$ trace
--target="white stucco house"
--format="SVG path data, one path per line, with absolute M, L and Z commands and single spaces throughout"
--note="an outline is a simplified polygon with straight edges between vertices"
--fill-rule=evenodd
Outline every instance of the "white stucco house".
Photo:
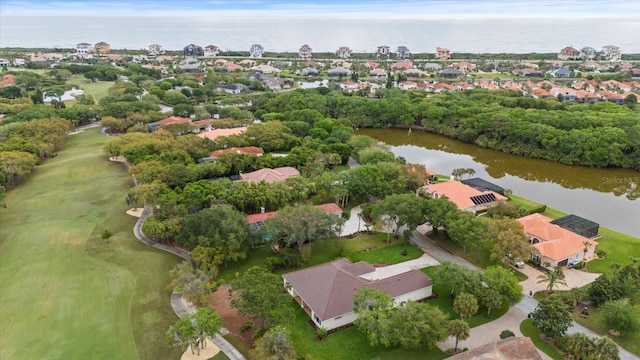
M 78 43 L 76 46 L 76 52 L 79 54 L 85 54 L 89 53 L 93 51 L 93 45 L 88 43 Z
M 251 57 L 262 57 L 264 53 L 264 49 L 262 45 L 258 44 L 253 44 L 250 48 L 249 52 Z
M 375 267 L 364 261 L 353 263 L 343 258 L 331 262 L 292 272 L 283 275 L 284 285 L 290 295 L 296 300 L 311 319 L 316 327 L 331 330 L 351 324 L 356 320 L 357 316 L 353 309 L 353 296 L 356 290 L 363 287 L 368 287 L 386 292 L 393 298 L 395 307 L 409 301 L 418 301 L 432 296 L 432 281 L 426 274 L 419 270 L 410 270 L 406 272 L 393 274 L 383 278 L 377 278 L 367 275 L 375 272 Z

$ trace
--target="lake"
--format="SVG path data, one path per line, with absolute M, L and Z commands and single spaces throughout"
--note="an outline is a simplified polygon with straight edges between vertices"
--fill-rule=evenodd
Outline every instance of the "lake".
M 521 157 L 475 146 L 434 134 L 414 130 L 411 134 L 401 129 L 359 129 L 356 133 L 360 135 L 367 135 L 387 144 L 395 155 L 404 157 L 409 163 L 423 164 L 429 169 L 439 174 L 450 175 L 454 168 L 473 168 L 476 173 L 473 177 L 481 177 L 498 185 L 512 190 L 514 194 L 545 204 L 567 213 L 575 214 L 594 221 L 604 226 L 640 238 L 640 204 L 637 200 L 640 196 L 640 172 L 626 169 L 606 169 L 564 165 L 550 161 Z

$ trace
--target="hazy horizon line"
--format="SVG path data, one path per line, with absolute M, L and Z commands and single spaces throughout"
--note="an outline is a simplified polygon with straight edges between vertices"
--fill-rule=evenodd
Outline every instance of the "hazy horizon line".
M 577 0 L 539 0 L 534 2 L 523 0 L 409 0 L 402 1 L 382 0 L 319 0 L 298 2 L 294 0 L 217 0 L 184 2 L 176 1 L 125 0 L 99 1 L 78 0 L 74 1 L 55 1 L 44 3 L 37 0 L 0 0 L 0 16 L 85 16 L 108 17 L 150 17 L 183 16 L 211 17 L 251 17 L 288 18 L 292 17 L 307 18 L 338 18 L 365 19 L 369 18 L 384 19 L 422 19 L 519 18 L 633 18 L 632 14 L 640 12 L 640 1 L 636 0 L 583 1 Z

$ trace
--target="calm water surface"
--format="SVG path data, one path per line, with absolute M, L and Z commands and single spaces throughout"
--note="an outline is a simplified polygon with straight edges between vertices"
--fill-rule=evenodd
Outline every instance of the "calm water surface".
M 168 50 L 179 50 L 192 42 L 203 47 L 213 43 L 223 50 L 248 51 L 252 44 L 261 44 L 267 52 L 296 52 L 304 44 L 309 44 L 315 52 L 334 52 L 339 46 L 348 46 L 358 53 L 374 53 L 378 45 L 389 45 L 394 53 L 398 45 L 405 45 L 414 53 L 433 53 L 437 46 L 444 46 L 455 52 L 517 53 L 540 52 L 557 52 L 569 44 L 579 48 L 588 45 L 599 50 L 605 45 L 614 44 L 620 47 L 623 53 L 640 53 L 640 17 L 587 19 L 583 18 L 551 19 L 540 18 L 412 19 L 365 19 L 319 18 L 205 17 L 195 16 L 155 17 L 35 16 L 1 16 L 0 21 L 0 47 L 55 47 L 70 48 L 81 42 L 95 43 L 106 40 L 115 49 L 146 49 L 150 43 L 158 43 Z
M 514 194 L 545 204 L 568 213 L 572 213 L 597 222 L 604 226 L 640 238 L 640 171 L 617 169 L 602 169 L 563 165 L 548 161 L 521 157 L 478 147 L 433 134 L 414 131 L 410 134 L 405 130 L 395 129 L 359 129 L 356 134 L 368 135 L 389 145 L 392 152 L 397 156 L 401 156 L 411 163 L 423 164 L 436 173 L 450 175 L 454 168 L 473 168 L 476 172 L 475 176 L 484 178 L 502 187 L 513 190 Z

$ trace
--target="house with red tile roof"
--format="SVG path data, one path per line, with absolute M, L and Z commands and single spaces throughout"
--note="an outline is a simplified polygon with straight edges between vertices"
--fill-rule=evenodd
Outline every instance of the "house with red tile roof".
M 553 96 L 550 92 L 544 89 L 540 88 L 536 89 L 534 89 L 531 91 L 531 95 L 535 98 L 552 98 Z
M 536 213 L 517 219 L 517 220 L 523 227 L 533 246 L 536 249 L 538 258 L 541 264 L 547 263 L 551 266 L 565 266 L 572 262 L 587 261 L 595 256 L 595 249 L 598 244 L 596 241 L 585 237 L 552 223 L 553 219 L 541 214 Z
M 239 127 L 235 128 L 227 128 L 215 129 L 208 131 L 203 132 L 197 135 L 197 136 L 202 138 L 206 138 L 210 140 L 214 140 L 219 137 L 237 135 L 244 133 L 247 129 L 247 127 Z
M 189 118 L 182 117 L 176 116 L 172 116 L 158 121 L 154 124 L 163 125 L 179 124 L 184 123 L 191 123 L 191 119 Z
M 391 64 L 390 68 L 393 70 L 408 70 L 413 68 L 414 66 L 412 61 L 408 59 L 404 59 L 406 60 L 399 61 L 392 64 Z
M 215 158 L 219 157 L 220 155 L 230 153 L 243 154 L 255 156 L 259 156 L 265 153 L 262 148 L 253 146 L 249 146 L 247 147 L 231 147 L 226 149 L 216 150 L 211 152 L 209 156 Z
M 572 47 L 572 46 L 568 46 L 564 48 L 558 53 L 558 59 L 565 60 L 581 60 L 582 58 L 582 53 L 578 50 Z
M 285 180 L 291 177 L 299 176 L 300 172 L 296 169 L 292 167 L 281 167 L 272 169 L 268 168 L 264 168 L 253 172 L 248 173 L 240 174 L 241 181 L 252 182 L 258 183 L 262 181 L 267 183 L 280 182 Z
M 476 71 L 476 65 L 467 61 L 463 61 L 455 64 L 454 63 L 454 68 L 460 71 L 465 72 L 469 72 Z
M 438 198 L 442 197 L 446 198 L 457 206 L 459 210 L 475 212 L 485 210 L 508 198 L 494 191 L 481 191 L 476 189 L 457 180 L 451 180 L 439 183 L 426 185 L 418 190 L 428 193 L 434 198 Z
M 275 217 L 279 211 L 271 211 L 269 212 L 262 212 L 257 214 L 253 214 L 247 215 L 247 222 L 256 230 L 264 227 L 264 222 L 269 219 Z M 319 205 L 315 206 L 315 208 L 321 209 L 327 214 L 331 214 L 340 217 L 342 216 L 342 210 L 337 204 L 333 203 L 326 203 Z
M 371 61 L 368 61 L 362 64 L 366 68 L 371 70 L 376 69 L 379 67 L 379 64 L 375 62 Z
M 220 51 L 219 47 L 215 45 L 209 45 L 204 48 L 204 56 L 209 57 L 214 57 L 219 55 Z
M 589 102 L 596 102 L 601 101 L 601 97 L 598 95 L 588 91 L 584 90 L 577 90 L 575 94 L 576 98 L 581 100 L 586 103 Z
M 601 91 L 597 93 L 598 96 L 603 99 L 607 101 L 616 103 L 617 104 L 623 104 L 625 100 L 625 96 L 621 94 L 613 93 L 615 92 L 608 91 L 604 90 L 606 91 Z
M 216 71 L 223 72 L 231 72 L 242 71 L 243 67 L 230 61 L 226 61 L 228 62 L 224 62 L 222 65 L 215 67 Z
M 388 277 L 372 280 L 365 275 L 375 272 L 375 267 L 364 261 L 353 263 L 343 258 L 331 262 L 292 272 L 283 274 L 284 286 L 287 291 L 298 303 L 311 319 L 315 327 L 330 330 L 336 329 L 350 324 L 358 318 L 353 309 L 353 295 L 359 288 L 366 287 L 383 291 L 391 296 L 396 307 L 407 301 L 418 301 L 432 296 L 432 281 L 426 274 L 419 270 L 410 270 L 406 272 L 390 274 Z
M 0 78 L 0 88 L 4 88 L 5 87 L 15 85 L 15 75 L 11 74 L 7 74 L 1 77 Z

